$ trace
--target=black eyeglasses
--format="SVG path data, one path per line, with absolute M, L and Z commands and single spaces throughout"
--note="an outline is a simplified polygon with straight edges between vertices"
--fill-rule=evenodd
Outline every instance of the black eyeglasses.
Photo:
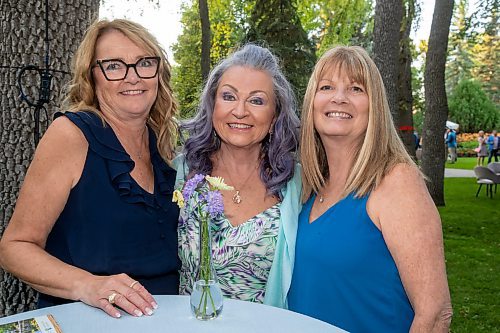
M 109 59 L 97 60 L 95 65 L 92 67 L 100 67 L 101 70 L 105 77 L 109 81 L 115 81 L 124 80 L 128 73 L 130 67 L 134 68 L 137 76 L 143 79 L 147 79 L 154 78 L 157 74 L 159 66 L 160 57 L 143 57 L 134 64 L 127 64 L 123 61 L 119 59 Z

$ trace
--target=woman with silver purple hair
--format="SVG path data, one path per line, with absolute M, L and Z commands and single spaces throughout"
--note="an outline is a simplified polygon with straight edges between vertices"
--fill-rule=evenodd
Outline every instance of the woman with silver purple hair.
M 301 172 L 296 160 L 299 121 L 296 112 L 296 102 L 292 88 L 280 69 L 278 59 L 266 48 L 251 44 L 247 44 L 222 61 L 212 70 L 202 93 L 197 115 L 180 126 L 189 136 L 184 145 L 183 152 L 174 162 L 177 166 L 179 184 L 197 174 L 208 174 L 222 178 L 235 189 L 223 191 L 224 215 L 212 221 L 212 238 L 213 262 L 224 296 L 237 299 L 286 307 L 286 295 L 291 281 L 297 220 L 301 205 Z M 192 288 L 198 253 L 198 226 L 196 218 L 196 202 L 188 202 L 181 212 L 178 230 L 179 244 L 179 256 L 182 263 L 180 289 L 180 294 L 189 294 Z

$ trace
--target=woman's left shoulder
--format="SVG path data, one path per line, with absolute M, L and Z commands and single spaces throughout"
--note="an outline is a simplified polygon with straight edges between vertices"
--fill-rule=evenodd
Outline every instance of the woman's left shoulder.
M 371 195 L 379 201 L 391 201 L 389 202 L 399 201 L 407 199 L 413 199 L 424 194 L 428 194 L 423 175 L 416 165 L 405 163 L 398 163 L 388 172 L 373 192 Z
M 400 228 L 398 221 L 405 220 L 407 225 L 423 225 L 429 223 L 439 222 L 439 216 L 437 210 L 429 193 L 423 175 L 415 165 L 403 164 L 396 165 L 384 178 L 379 186 L 372 192 L 367 203 L 367 211 L 373 221 L 383 229 L 393 227 Z
M 410 186 L 420 185 L 424 184 L 424 179 L 423 175 L 416 165 L 412 164 L 404 163 L 398 163 L 390 170 L 386 174 L 381 183 L 382 187 L 398 187 L 407 188 Z

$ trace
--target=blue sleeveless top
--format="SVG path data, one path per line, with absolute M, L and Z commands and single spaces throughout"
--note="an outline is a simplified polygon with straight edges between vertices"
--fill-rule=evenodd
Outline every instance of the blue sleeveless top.
M 95 114 L 90 112 L 67 112 L 63 114 L 80 128 L 88 142 L 87 156 L 80 180 L 70 193 L 66 204 L 48 237 L 46 245 L 46 251 L 66 263 L 83 269 L 97 275 L 110 275 L 124 273 L 139 281 L 152 294 L 178 294 L 180 261 L 178 257 L 177 229 L 179 210 L 176 204 L 172 202 L 172 194 L 174 189 L 175 171 L 167 165 L 158 152 L 156 137 L 153 131 L 148 127 L 150 153 L 154 176 L 154 194 L 147 193 L 130 175 L 135 164 L 122 146 L 109 125 L 103 126 L 102 120 Z M 40 293 L 38 307 L 50 306 L 70 302 Z
M 310 212 L 315 198 L 314 194 L 304 206 L 300 214 L 295 254 L 295 263 L 291 286 L 288 298 L 289 309 L 325 321 L 350 332 L 408 332 L 414 317 L 414 313 L 404 289 L 396 266 L 379 229 L 373 224 L 366 211 L 367 196 L 359 199 L 351 195 L 335 204 L 313 222 L 309 223 Z

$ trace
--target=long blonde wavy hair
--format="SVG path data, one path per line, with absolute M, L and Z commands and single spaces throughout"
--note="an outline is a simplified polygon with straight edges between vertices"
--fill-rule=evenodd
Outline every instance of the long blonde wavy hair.
M 85 110 L 94 112 L 103 119 L 96 93 L 91 68 L 95 62 L 95 51 L 97 42 L 100 36 L 109 31 L 114 30 L 121 32 L 134 43 L 152 55 L 160 57 L 160 61 L 158 73 L 158 90 L 157 97 L 149 113 L 148 123 L 157 136 L 157 145 L 159 153 L 169 164 L 173 158 L 177 135 L 177 124 L 174 117 L 177 113 L 177 105 L 174 98 L 170 82 L 171 76 L 171 67 L 167 59 L 165 51 L 159 44 L 156 38 L 141 25 L 125 19 L 110 20 L 96 20 L 87 30 L 83 39 L 74 56 L 72 65 L 73 77 L 66 89 L 67 93 L 62 103 L 63 109 L 76 112 Z
M 318 61 L 310 78 L 304 99 L 301 122 L 301 134 L 300 155 L 303 173 L 303 201 L 307 200 L 312 192 L 318 193 L 329 177 L 329 170 L 326 152 L 321 140 L 314 126 L 313 115 L 314 109 L 313 105 L 318 83 L 325 74 L 337 70 L 347 74 L 350 79 L 363 85 L 367 91 L 369 102 L 369 112 L 367 129 L 364 136 L 352 152 L 356 156 L 350 170 L 341 198 L 353 193 L 358 197 L 366 195 L 379 185 L 385 175 L 398 163 L 414 164 L 403 144 L 392 121 L 383 81 L 376 65 L 363 48 L 355 46 L 337 46 L 327 51 Z

